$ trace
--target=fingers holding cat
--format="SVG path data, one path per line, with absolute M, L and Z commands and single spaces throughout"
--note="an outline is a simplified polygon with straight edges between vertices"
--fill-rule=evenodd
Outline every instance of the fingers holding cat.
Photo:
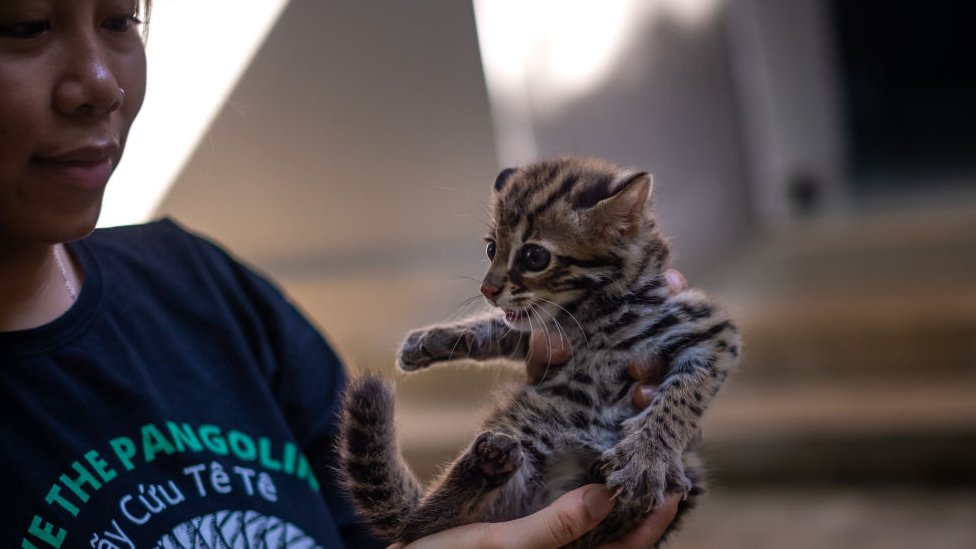
M 533 381 L 541 380 L 554 369 L 558 369 L 570 359 L 572 354 L 570 344 L 561 333 L 539 332 L 532 332 L 526 364 L 528 377 Z M 628 371 L 632 379 L 637 380 L 632 393 L 635 407 L 643 409 L 649 406 L 657 384 L 663 376 L 666 367 L 656 356 L 640 360 L 636 360 L 629 365 Z M 668 269 L 663 273 L 673 296 L 688 289 L 687 280 L 678 270 Z
M 636 528 L 618 541 L 603 545 L 600 549 L 631 549 L 653 547 L 659 541 L 668 527 L 674 520 L 678 511 L 681 496 L 677 494 L 668 494 L 665 498 L 664 504 L 656 509 L 648 515 L 644 519 Z
M 607 489 L 601 485 L 586 485 L 563 495 L 550 505 L 531 515 L 510 522 L 470 524 L 447 530 L 419 539 L 408 545 L 396 544 L 389 549 L 430 549 L 466 547 L 519 547 L 539 549 L 554 549 L 565 545 L 581 537 L 606 518 L 614 504 Z M 639 526 L 622 539 L 602 547 L 606 549 L 621 549 L 653 546 L 675 518 L 678 506 L 678 496 L 669 496 L 664 505 L 652 512 Z

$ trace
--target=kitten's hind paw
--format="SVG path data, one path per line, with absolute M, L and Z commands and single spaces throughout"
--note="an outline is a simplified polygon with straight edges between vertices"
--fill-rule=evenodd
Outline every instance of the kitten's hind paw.
M 486 477 L 496 482 L 503 481 L 519 468 L 522 462 L 521 448 L 518 440 L 504 433 L 487 431 L 480 434 L 472 446 L 472 454 L 479 469 Z

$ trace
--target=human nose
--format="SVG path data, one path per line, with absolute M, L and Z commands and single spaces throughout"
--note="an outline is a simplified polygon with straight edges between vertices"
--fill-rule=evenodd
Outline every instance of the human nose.
M 65 115 L 75 117 L 102 118 L 120 108 L 125 98 L 125 91 L 121 87 L 115 75 L 107 54 L 94 38 L 80 40 L 72 44 L 67 44 L 65 50 L 65 70 L 55 89 L 54 100 L 56 110 Z

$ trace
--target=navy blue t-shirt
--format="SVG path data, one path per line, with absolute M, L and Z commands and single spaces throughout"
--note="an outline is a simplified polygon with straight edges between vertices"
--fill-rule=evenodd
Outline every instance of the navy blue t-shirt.
M 356 519 L 335 483 L 333 442 L 339 394 L 345 379 L 341 364 L 324 339 L 272 285 L 228 256 L 216 246 L 185 231 L 169 220 L 140 226 L 100 230 L 69 247 L 84 271 L 84 285 L 73 307 L 57 320 L 36 329 L 0 334 L 0 547 L 167 547 L 368 547 L 378 545 Z

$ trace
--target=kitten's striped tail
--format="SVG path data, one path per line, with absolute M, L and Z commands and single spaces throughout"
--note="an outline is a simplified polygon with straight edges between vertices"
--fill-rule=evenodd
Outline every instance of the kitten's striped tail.
M 353 499 L 359 513 L 380 537 L 390 541 L 398 540 L 403 521 L 418 505 L 422 494 L 420 485 L 403 460 L 396 442 L 394 426 L 394 392 L 391 384 L 383 379 L 367 374 L 350 382 L 344 398 L 339 446 L 341 473 L 344 486 Z

